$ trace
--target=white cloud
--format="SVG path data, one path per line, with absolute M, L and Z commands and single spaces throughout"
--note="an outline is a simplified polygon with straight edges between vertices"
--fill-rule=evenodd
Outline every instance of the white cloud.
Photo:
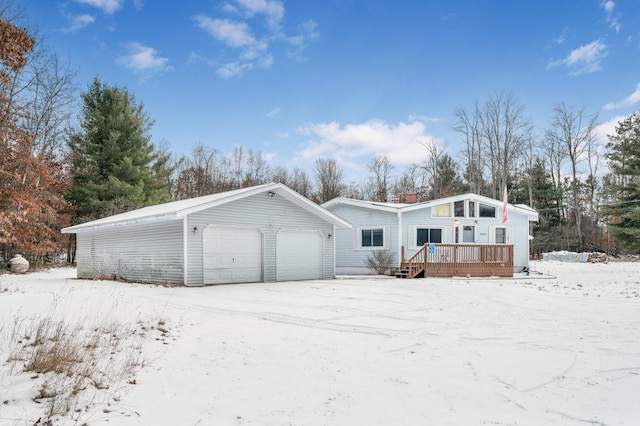
M 112 14 L 116 11 L 122 7 L 123 0 L 76 0 L 76 2 L 89 5 L 97 8 L 108 14 Z
M 437 123 L 441 121 L 443 121 L 439 118 L 435 117 L 424 116 L 422 115 L 410 114 L 408 118 L 409 121 L 421 121 L 427 123 Z
M 409 123 L 400 122 L 395 126 L 378 119 L 372 119 L 364 123 L 341 125 L 337 122 L 313 124 L 298 129 L 299 134 L 305 135 L 309 138 L 304 149 L 296 154 L 303 161 L 312 161 L 319 156 L 334 158 L 344 164 L 355 164 L 356 158 L 369 159 L 378 155 L 387 156 L 394 165 L 408 165 L 421 162 L 425 158 L 426 154 L 424 147 L 418 141 L 433 141 L 437 143 L 442 143 L 438 139 L 426 133 L 426 126 L 421 122 L 417 121 Z
M 279 1 L 257 0 L 236 0 L 236 3 L 240 5 L 243 9 L 243 10 L 251 15 L 257 14 L 261 14 L 265 15 L 269 26 L 273 29 L 279 28 L 285 12 L 283 3 Z
M 315 21 L 309 20 L 301 25 L 298 35 L 289 37 L 281 31 L 281 26 L 285 13 L 284 3 L 279 0 L 230 0 L 222 5 L 220 9 L 225 15 L 229 15 L 234 19 L 222 18 L 214 18 L 201 14 L 194 17 L 196 25 L 230 48 L 238 49 L 237 57 L 221 65 L 217 61 L 218 72 L 220 76 L 229 77 L 242 75 L 247 70 L 258 68 L 270 68 L 275 62 L 274 56 L 269 52 L 270 43 L 285 42 L 294 47 L 292 56 L 296 56 L 307 46 L 308 41 L 318 36 Z M 255 19 L 260 18 L 266 20 L 266 27 L 254 25 Z
M 95 21 L 95 17 L 91 15 L 87 14 L 78 15 L 69 17 L 70 21 L 70 26 L 64 32 L 74 32 L 83 28 L 91 24 Z
M 249 25 L 244 22 L 236 22 L 225 19 L 212 19 L 204 15 L 199 15 L 195 17 L 197 25 L 218 40 L 224 43 L 230 48 L 240 49 L 237 60 L 226 63 L 218 68 L 218 74 L 226 78 L 242 75 L 246 71 L 258 67 L 267 68 L 271 66 L 274 62 L 272 55 L 268 53 L 268 43 L 263 40 L 256 40 L 251 33 Z
M 134 43 L 129 43 L 124 47 L 129 51 L 129 55 L 118 57 L 117 62 L 137 72 L 152 72 L 161 70 L 165 68 L 168 62 L 168 58 L 159 57 L 157 52 L 154 48 L 142 45 L 141 43 L 133 42 Z
M 252 69 L 253 65 L 249 63 L 244 63 L 232 62 L 222 65 L 224 66 L 219 67 L 217 71 L 220 76 L 227 78 L 229 78 L 241 75 L 246 71 Z
M 235 22 L 225 19 L 212 19 L 203 15 L 197 15 L 195 19 L 199 27 L 203 29 L 216 38 L 231 47 L 237 48 L 255 43 L 255 40 L 250 32 L 249 26 L 243 22 Z
M 276 116 L 280 114 L 281 112 L 281 108 L 277 107 L 267 113 L 267 117 L 269 117 L 271 118 Z
M 563 45 L 566 40 L 566 38 L 568 30 L 567 28 L 564 28 L 562 33 L 557 37 L 553 39 L 553 42 L 556 44 Z
M 607 22 L 609 23 L 611 28 L 618 32 L 620 31 L 621 25 L 618 20 L 620 14 L 614 14 L 615 3 L 611 0 L 606 0 L 601 4 L 604 9 L 606 13 L 607 18 Z
M 616 116 L 608 121 L 600 124 L 595 127 L 595 133 L 599 142 L 608 142 L 608 135 L 615 135 L 615 129 L 621 121 L 625 120 L 628 116 Z
M 640 103 L 640 83 L 638 83 L 634 92 L 625 98 L 625 99 L 618 103 L 609 103 L 604 106 L 604 110 L 610 110 L 625 107 L 630 107 Z
M 579 47 L 570 52 L 568 56 L 564 59 L 550 62 L 547 68 L 551 68 L 559 66 L 565 66 L 571 69 L 568 75 L 577 75 L 585 73 L 589 73 L 601 70 L 600 61 L 602 58 L 606 56 L 606 45 L 600 41 L 596 40 L 588 44 Z
M 298 34 L 293 36 L 283 37 L 291 46 L 291 49 L 289 55 L 298 59 L 300 54 L 308 46 L 310 41 L 319 37 L 319 33 L 317 30 L 317 26 L 316 22 L 312 20 L 308 20 L 298 26 Z

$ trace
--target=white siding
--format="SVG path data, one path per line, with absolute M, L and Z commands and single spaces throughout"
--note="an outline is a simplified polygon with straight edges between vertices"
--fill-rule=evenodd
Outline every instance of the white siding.
M 353 225 L 353 229 L 336 230 L 335 248 L 336 252 L 336 274 L 370 274 L 374 272 L 366 266 L 366 260 L 373 250 L 369 249 L 359 249 L 353 246 L 358 240 L 359 227 L 384 227 L 388 232 L 385 243 L 392 252 L 394 266 L 399 266 L 400 260 L 397 252 L 398 240 L 397 224 L 398 220 L 397 213 L 357 207 L 339 204 L 329 208 L 330 211 Z
M 121 226 L 99 231 L 92 231 L 88 230 L 77 234 L 77 252 L 78 278 L 97 278 L 122 279 L 131 281 L 165 283 L 183 283 L 182 221 L 172 221 L 152 224 Z
M 359 228 L 366 227 L 389 226 L 391 230 L 390 234 L 391 242 L 390 246 L 394 253 L 394 261 L 399 265 L 400 260 L 399 238 L 405 249 L 405 257 L 408 258 L 416 252 L 414 232 L 417 227 L 434 228 L 439 228 L 443 230 L 443 243 L 452 244 L 454 240 L 456 223 L 460 233 L 460 242 L 462 242 L 462 230 L 464 226 L 473 226 L 475 230 L 474 238 L 476 244 L 489 244 L 493 242 L 490 232 L 494 232 L 495 227 L 507 227 L 507 244 L 514 244 L 514 271 L 518 271 L 528 264 L 529 250 L 529 218 L 524 214 L 519 214 L 514 210 L 510 210 L 507 224 L 502 224 L 502 207 L 496 207 L 496 218 L 467 217 L 462 218 L 446 217 L 432 217 L 430 206 L 402 211 L 401 229 L 397 230 L 398 222 L 397 213 L 368 208 L 342 204 L 337 204 L 329 207 L 330 211 L 352 224 L 353 230 L 337 230 L 336 235 L 336 274 L 351 274 L 370 273 L 365 264 L 369 251 L 355 249 L 354 242 L 358 238 L 354 233 Z
M 209 225 L 250 226 L 258 228 L 263 233 L 264 254 L 264 280 L 268 282 L 277 280 L 276 267 L 276 234 L 279 229 L 288 229 L 311 230 L 320 232 L 323 236 L 325 242 L 324 259 L 324 279 L 334 278 L 334 264 L 333 239 L 328 237 L 333 231 L 333 225 L 280 196 L 269 197 L 266 193 L 261 193 L 213 208 L 190 214 L 187 220 L 187 230 L 197 228 L 199 232 L 188 232 L 187 240 L 188 250 L 188 285 L 203 285 L 202 256 L 202 229 Z
M 443 235 L 444 243 L 454 243 L 454 221 L 457 219 L 460 232 L 460 243 L 462 239 L 462 227 L 466 225 L 475 227 L 476 244 L 494 244 L 494 238 L 491 234 L 495 231 L 495 227 L 507 227 L 507 244 L 514 244 L 514 271 L 518 271 L 528 264 L 529 252 L 529 222 L 527 217 L 510 210 L 507 224 L 502 224 L 502 208 L 497 208 L 498 218 L 449 218 L 431 217 L 430 208 L 403 212 L 403 239 L 405 247 L 405 254 L 407 258 L 414 254 L 416 250 L 408 243 L 414 239 L 409 233 L 418 227 L 444 228 L 445 231 Z

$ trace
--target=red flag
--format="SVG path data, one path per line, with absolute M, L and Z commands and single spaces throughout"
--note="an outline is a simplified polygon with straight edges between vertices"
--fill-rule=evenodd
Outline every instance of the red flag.
M 508 212 L 507 214 L 508 209 L 507 196 L 507 189 L 506 184 L 504 188 L 503 199 L 504 200 L 503 209 L 502 222 L 503 224 L 507 222 Z

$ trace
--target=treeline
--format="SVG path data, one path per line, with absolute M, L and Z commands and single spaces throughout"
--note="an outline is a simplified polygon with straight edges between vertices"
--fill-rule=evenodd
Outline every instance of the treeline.
M 540 212 L 540 220 L 533 229 L 532 254 L 555 250 L 625 252 L 637 253 L 640 249 L 640 115 L 634 114 L 619 123 L 614 135 L 610 135 L 606 153 L 601 151 L 595 131 L 597 116 L 564 104 L 554 107 L 551 124 L 545 129 L 535 129 L 525 118 L 525 107 L 509 92 L 494 92 L 483 102 L 477 101 L 454 111 L 454 128 L 464 149 L 454 157 L 448 153 L 447 147 L 424 141 L 425 160 L 400 170 L 385 156 L 374 156 L 367 165 L 368 175 L 363 182 L 347 182 L 341 165 L 333 158 L 317 158 L 311 171 L 271 164 L 264 154 L 239 146 L 227 151 L 203 145 L 196 146 L 190 154 L 177 157 L 165 146 L 155 146 L 151 141 L 152 119 L 128 89 L 94 79 L 78 97 L 74 72 L 22 27 L 18 27 L 9 2 L 0 3 L 0 262 L 18 252 L 31 257 L 32 263 L 63 254 L 74 260 L 74 237 L 59 233 L 63 227 L 155 204 L 279 181 L 319 204 L 339 196 L 375 201 L 404 201 L 407 193 L 417 193 L 419 202 L 469 192 L 499 199 L 506 186 L 510 203 L 529 205 Z M 606 164 L 608 173 L 600 173 Z

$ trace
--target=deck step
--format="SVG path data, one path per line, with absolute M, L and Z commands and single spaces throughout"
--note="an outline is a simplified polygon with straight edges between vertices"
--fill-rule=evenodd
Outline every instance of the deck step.
M 409 278 L 409 273 L 408 269 L 400 269 L 400 270 L 396 272 L 395 277 L 404 279 Z

